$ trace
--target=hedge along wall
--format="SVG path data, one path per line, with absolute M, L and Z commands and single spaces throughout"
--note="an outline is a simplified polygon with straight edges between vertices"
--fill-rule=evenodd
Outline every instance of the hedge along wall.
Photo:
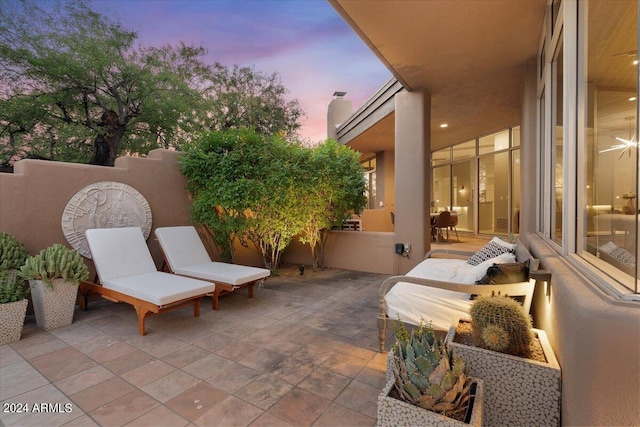
M 69 246 L 62 230 L 61 221 L 63 212 L 70 199 L 79 191 L 88 185 L 103 181 L 115 181 L 129 185 L 142 194 L 150 205 L 152 216 L 152 230 L 158 227 L 190 224 L 189 197 L 186 188 L 186 178 L 180 173 L 179 162 L 180 152 L 158 149 L 150 152 L 148 157 L 119 157 L 113 168 L 99 166 L 38 160 L 23 160 L 16 163 L 13 174 L 0 173 L 0 229 L 14 236 L 26 245 L 32 255 L 56 242 Z M 386 233 L 382 238 L 384 249 L 378 249 L 373 257 L 366 245 L 357 244 L 365 237 L 363 232 L 341 232 L 340 240 L 345 243 L 331 246 L 324 266 L 392 274 L 395 269 L 393 253 L 393 233 Z M 310 260 L 309 246 L 296 244 L 285 253 L 284 262 L 309 263 L 304 260 Z M 239 262 L 246 265 L 262 266 L 262 260 L 257 251 L 238 247 Z M 152 232 L 147 242 L 157 266 L 161 269 L 163 262 L 162 254 Z M 217 258 L 214 249 L 207 245 L 213 259 Z M 364 250 L 354 250 L 351 240 Z M 93 262 L 86 260 L 93 276 Z M 375 241 L 379 241 L 381 237 L 376 235 Z

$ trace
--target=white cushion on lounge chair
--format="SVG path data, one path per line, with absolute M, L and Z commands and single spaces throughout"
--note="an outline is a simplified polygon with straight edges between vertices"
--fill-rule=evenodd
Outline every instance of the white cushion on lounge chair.
M 219 262 L 208 262 L 206 263 L 178 268 L 173 271 L 177 274 L 230 284 L 235 286 L 239 286 L 245 283 L 254 281 L 270 276 L 270 270 L 259 268 Z
M 106 280 L 101 284 L 105 287 L 134 297 L 161 306 L 167 305 L 177 301 L 190 298 L 212 292 L 216 289 L 210 282 L 203 281 L 156 271 L 149 273 Z
M 134 228 L 120 228 L 88 229 L 85 233 L 92 255 L 96 255 L 93 260 L 101 282 L 114 278 L 125 277 L 158 271 L 150 254 L 140 228 Z
M 194 226 L 177 226 L 156 228 L 155 232 L 168 264 L 174 273 L 214 281 L 230 284 L 237 286 L 270 276 L 270 271 L 266 269 L 212 261 L 207 252 Z
M 192 297 L 215 291 L 215 285 L 209 282 L 181 277 L 157 271 L 155 264 L 146 245 L 141 229 L 137 227 L 125 228 L 90 229 L 85 232 L 96 270 L 102 286 L 158 305 L 164 305 Z
M 431 322 L 434 329 L 447 331 L 456 318 L 468 318 L 472 301 L 468 293 L 457 292 L 402 282 L 398 282 L 385 296 L 388 317 L 393 320 L 400 318 L 403 322 L 418 325 L 422 320 L 426 323 Z M 515 256 L 511 254 L 503 254 L 474 266 L 469 264 L 463 259 L 427 258 L 405 275 L 409 276 L 454 283 L 473 284 L 483 276 L 491 265 L 515 261 Z

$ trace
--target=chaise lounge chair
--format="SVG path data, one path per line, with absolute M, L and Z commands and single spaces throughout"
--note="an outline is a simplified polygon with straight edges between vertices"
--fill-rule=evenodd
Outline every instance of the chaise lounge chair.
M 86 297 L 89 292 L 96 292 L 106 299 L 115 302 L 123 302 L 133 305 L 138 316 L 138 333 L 145 336 L 145 318 L 193 304 L 194 316 L 199 318 L 199 301 L 201 297 L 215 291 L 215 284 L 205 281 L 182 277 L 158 271 L 147 246 L 140 227 L 125 228 L 88 229 L 85 233 L 96 269 L 99 283 L 81 282 L 82 293 L 85 297 L 85 309 L 86 307 Z
M 213 262 L 209 256 L 194 226 L 179 226 L 175 227 L 163 227 L 155 229 L 155 234 L 158 239 L 170 272 L 183 276 L 204 280 L 212 281 L 217 285 L 212 297 L 212 309 L 219 310 L 218 296 L 232 292 L 236 289 L 243 287 L 248 287 L 248 297 L 253 298 L 253 287 L 256 282 L 261 281 L 270 275 L 270 270 L 266 269 L 220 262 Z

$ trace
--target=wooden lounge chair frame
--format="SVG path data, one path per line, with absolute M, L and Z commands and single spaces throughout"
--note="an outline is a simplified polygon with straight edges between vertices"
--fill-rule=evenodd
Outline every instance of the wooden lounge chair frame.
M 82 298 L 80 305 L 81 309 L 87 310 L 88 306 L 88 296 L 92 293 L 98 294 L 104 299 L 116 303 L 124 302 L 133 306 L 138 317 L 138 333 L 142 336 L 146 335 L 145 324 L 146 318 L 177 309 L 182 308 L 189 305 L 193 305 L 194 317 L 200 317 L 200 300 L 204 295 L 193 298 L 189 298 L 177 301 L 171 304 L 161 306 L 111 289 L 105 288 L 100 284 L 96 274 L 94 282 L 80 281 L 80 294 Z
M 158 272 L 147 246 L 141 230 L 137 227 L 130 228 L 98 229 L 85 231 L 96 268 L 96 275 L 93 283 L 86 281 L 80 282 L 80 307 L 86 310 L 88 305 L 88 296 L 92 293 L 98 294 L 103 298 L 116 303 L 124 302 L 133 306 L 138 318 L 138 333 L 142 336 L 146 335 L 145 321 L 149 317 L 188 306 L 193 305 L 194 317 L 200 317 L 199 303 L 202 297 L 215 290 L 215 284 L 206 281 L 183 278 L 166 273 Z M 109 281 L 110 288 L 99 283 L 100 278 Z M 131 294 L 125 292 L 130 288 Z M 147 296 L 148 300 L 139 296 Z
M 211 295 L 212 299 L 212 310 L 219 310 L 219 297 L 226 295 L 240 288 L 247 288 L 247 298 L 254 298 L 254 286 L 257 282 L 259 286 L 265 279 L 264 278 L 237 285 L 229 283 L 221 282 L 217 280 L 215 281 L 216 289 Z M 162 271 L 165 271 L 171 274 L 177 274 L 171 268 L 165 256 Z M 180 276 L 201 280 L 206 280 L 192 275 L 182 275 Z
M 214 262 L 210 259 L 202 242 L 194 226 L 178 226 L 176 227 L 164 227 L 156 229 L 155 231 L 164 259 L 162 270 L 169 273 L 200 280 L 206 280 L 215 283 L 215 291 L 211 294 L 212 300 L 212 310 L 219 310 L 219 297 L 230 293 L 241 288 L 247 288 L 248 298 L 254 298 L 254 284 L 261 285 L 269 274 L 267 269 L 262 269 L 268 275 L 255 280 L 251 280 L 241 283 L 231 283 L 218 279 L 212 279 L 187 273 L 174 271 L 171 265 L 165 245 L 169 244 L 169 237 L 165 236 L 166 241 L 163 242 L 162 231 L 173 231 L 190 233 L 186 235 L 193 237 L 193 243 L 199 247 L 193 249 L 197 251 L 198 259 L 202 262 L 223 265 L 227 264 Z M 242 267 L 249 269 L 255 268 L 232 264 L 233 266 Z

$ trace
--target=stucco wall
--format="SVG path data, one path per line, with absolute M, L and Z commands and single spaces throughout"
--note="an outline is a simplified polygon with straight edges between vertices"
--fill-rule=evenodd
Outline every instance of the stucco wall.
M 108 167 L 37 160 L 23 160 L 16 163 L 13 174 L 0 174 L 0 229 L 13 235 L 27 246 L 32 255 L 54 243 L 67 243 L 61 225 L 62 214 L 69 200 L 80 190 L 88 185 L 102 181 L 115 181 L 129 185 L 142 194 L 149 203 L 152 214 L 153 227 L 187 224 L 189 220 L 189 202 L 186 190 L 186 180 L 179 170 L 178 163 L 179 153 L 167 150 L 153 150 L 147 158 L 131 157 L 118 158 L 114 168 Z M 149 247 L 159 267 L 162 259 L 158 245 L 152 235 L 149 239 Z M 92 262 L 88 261 L 87 265 L 93 268 Z
M 527 240 L 531 253 L 541 261 L 541 267 L 553 271 L 549 297 L 542 289 L 538 290 L 534 301 L 536 325 L 547 332 L 562 369 L 562 425 L 640 426 L 640 412 L 638 405 L 640 401 L 640 305 L 636 302 L 626 302 L 605 293 L 554 251 L 536 235 L 528 235 Z
M 117 158 L 114 168 L 37 160 L 23 160 L 16 163 L 13 174 L 0 173 L 0 230 L 10 233 L 26 245 L 32 255 L 55 243 L 67 244 L 61 225 L 62 214 L 68 202 L 78 191 L 91 184 L 103 181 L 115 181 L 129 185 L 142 194 L 149 203 L 152 214 L 152 228 L 190 224 L 189 199 L 186 189 L 186 179 L 180 172 L 178 160 L 181 153 L 161 149 L 150 152 L 148 158 L 130 157 Z M 390 274 L 394 272 L 393 233 L 338 232 L 329 239 L 325 266 L 363 271 L 371 271 Z M 284 261 L 310 264 L 309 247 L 295 244 L 285 254 Z M 262 260 L 256 249 L 238 246 L 238 261 L 243 264 L 261 266 Z M 163 259 L 153 232 L 147 242 L 157 266 L 162 267 Z M 213 258 L 218 259 L 211 246 L 207 245 Z M 93 263 L 87 259 L 87 264 L 93 273 Z
M 327 239 L 325 253 L 325 266 L 335 268 L 386 274 L 396 274 L 398 270 L 398 256 L 393 252 L 394 234 L 389 232 L 332 231 Z M 311 265 L 311 255 L 309 247 L 294 240 L 287 249 L 283 257 L 284 261 L 295 264 Z

